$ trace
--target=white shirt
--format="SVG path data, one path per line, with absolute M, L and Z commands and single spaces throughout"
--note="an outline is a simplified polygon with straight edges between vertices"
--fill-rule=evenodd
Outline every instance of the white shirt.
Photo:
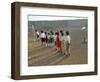
M 41 38 L 45 38 L 45 33 L 41 33 L 41 37 L 40 35 Z
M 39 35 L 39 32 L 37 30 L 36 34 Z
M 70 43 L 71 41 L 71 39 L 69 35 L 67 35 L 66 37 L 65 35 L 64 41 Z
M 65 36 L 63 36 L 59 39 L 63 42 L 65 40 Z

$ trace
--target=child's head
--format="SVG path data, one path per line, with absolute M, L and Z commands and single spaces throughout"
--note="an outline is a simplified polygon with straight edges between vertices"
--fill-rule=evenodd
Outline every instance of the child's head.
M 44 33 L 47 34 L 47 32 Z
M 66 31 L 66 35 L 69 35 L 69 31 Z
M 57 32 L 56 35 L 59 36 L 59 32 Z
M 61 36 L 64 36 L 64 33 L 62 31 Z
M 41 32 L 42 33 L 43 33 L 42 29 Z
M 61 31 L 60 29 L 60 33 L 63 33 L 62 29 Z
M 62 36 L 64 35 L 63 30 L 60 30 L 61 37 Z
M 54 32 L 52 32 L 52 35 L 54 35 Z

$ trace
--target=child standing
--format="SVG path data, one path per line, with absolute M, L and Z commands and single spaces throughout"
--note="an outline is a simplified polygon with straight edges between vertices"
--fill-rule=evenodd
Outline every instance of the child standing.
M 50 46 L 50 40 L 51 38 L 50 33 L 48 33 L 48 46 Z
M 45 33 L 45 40 L 46 48 L 48 45 L 48 36 L 46 31 Z
M 61 51 L 64 55 L 65 53 L 65 48 L 64 45 L 65 47 L 64 40 L 65 36 L 63 32 L 61 34 Z
M 59 33 L 57 31 L 56 36 L 56 47 L 57 51 L 60 51 L 61 45 L 60 36 L 59 38 Z
M 42 46 L 45 42 L 45 34 L 42 30 L 41 32 L 41 36 L 40 34 L 41 40 Z
M 70 46 L 71 38 L 69 32 L 70 31 L 66 31 L 66 35 L 64 39 L 65 43 L 65 51 L 66 49 L 65 54 L 70 55 Z
M 55 36 L 53 32 L 52 33 L 52 44 L 54 47 L 55 43 Z

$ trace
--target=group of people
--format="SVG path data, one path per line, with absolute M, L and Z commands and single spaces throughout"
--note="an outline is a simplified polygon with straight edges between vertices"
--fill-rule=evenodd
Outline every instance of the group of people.
M 52 32 L 54 31 L 46 32 L 42 31 L 40 32 L 36 30 L 37 39 L 39 40 L 40 39 L 41 40 L 41 44 L 46 46 L 46 47 L 51 45 L 54 46 L 54 47 L 57 51 L 62 53 L 66 55 L 70 55 L 70 46 L 71 38 L 69 32 L 70 31 L 63 32 L 62 30 L 58 32 Z

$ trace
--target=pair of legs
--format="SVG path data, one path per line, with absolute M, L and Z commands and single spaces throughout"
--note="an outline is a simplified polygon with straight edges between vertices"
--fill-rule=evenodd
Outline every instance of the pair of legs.
M 45 44 L 45 38 L 41 38 L 41 45 Z
M 61 46 L 56 46 L 56 50 L 59 52 L 61 52 Z
M 56 49 L 59 53 L 61 50 L 61 42 L 57 41 L 59 42 L 56 41 L 55 45 L 56 43 Z
M 37 41 L 40 41 L 39 35 L 37 35 Z
M 61 48 L 62 53 L 68 55 L 70 55 L 70 44 L 68 43 L 62 43 Z
M 66 47 L 65 54 L 68 55 L 70 55 L 70 44 L 68 43 L 67 42 Z

